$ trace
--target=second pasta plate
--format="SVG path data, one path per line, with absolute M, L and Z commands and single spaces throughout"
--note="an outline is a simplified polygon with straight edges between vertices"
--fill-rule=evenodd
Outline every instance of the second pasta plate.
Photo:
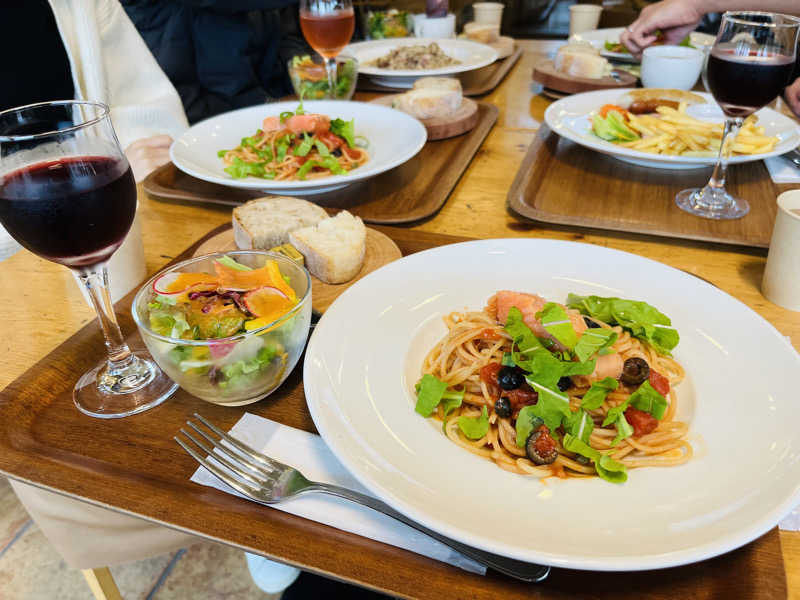
M 326 312 L 309 342 L 304 367 L 305 395 L 317 429 L 342 463 L 374 494 L 412 518 L 459 541 L 517 559 L 562 567 L 596 570 L 640 570 L 674 566 L 709 558 L 743 545 L 771 529 L 800 499 L 800 435 L 795 425 L 795 382 L 800 376 L 800 358 L 785 338 L 760 316 L 714 286 L 681 271 L 641 257 L 591 245 L 548 240 L 484 240 L 450 245 L 411 255 L 377 270 L 348 289 Z M 518 290 L 563 303 L 570 293 L 644 300 L 669 316 L 682 339 L 673 354 L 686 370 L 686 379 L 676 387 L 679 420 L 687 422 L 694 456 L 682 466 L 629 469 L 627 483 L 617 484 L 599 479 L 544 479 L 510 473 L 450 442 L 437 423 L 415 413 L 415 383 L 419 380 L 424 357 L 447 332 L 441 318 L 454 311 L 480 310 L 497 290 Z

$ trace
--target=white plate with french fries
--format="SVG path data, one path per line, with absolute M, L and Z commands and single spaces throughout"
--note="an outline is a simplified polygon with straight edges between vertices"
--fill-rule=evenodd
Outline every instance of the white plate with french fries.
M 592 118 L 605 104 L 616 104 L 630 90 L 616 89 L 575 94 L 553 103 L 545 113 L 545 121 L 551 130 L 566 138 L 591 149 L 611 155 L 620 160 L 642 166 L 664 169 L 694 169 L 712 166 L 716 163 L 724 117 L 710 94 L 697 93 L 706 100 L 706 104 L 681 105 L 676 109 L 659 106 L 657 114 L 631 115 L 627 124 L 640 138 L 625 142 L 611 142 L 600 138 L 592 130 Z M 784 154 L 800 145 L 800 126 L 796 121 L 769 108 L 763 108 L 747 119 L 735 141 L 730 163 L 743 163 Z

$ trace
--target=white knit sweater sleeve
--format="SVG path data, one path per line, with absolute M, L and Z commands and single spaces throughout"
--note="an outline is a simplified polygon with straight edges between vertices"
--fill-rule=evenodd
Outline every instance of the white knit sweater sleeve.
M 77 97 L 105 102 L 110 106 L 113 125 L 123 149 L 137 139 L 165 133 L 175 137 L 189 127 L 181 101 L 175 89 L 158 64 L 125 12 L 118 0 L 49 0 L 69 58 Z

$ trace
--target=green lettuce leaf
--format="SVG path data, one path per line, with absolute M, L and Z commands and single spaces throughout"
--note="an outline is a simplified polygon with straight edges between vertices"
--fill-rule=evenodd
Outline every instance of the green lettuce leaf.
M 234 259 L 227 255 L 225 255 L 217 260 L 217 262 L 229 268 L 236 270 L 243 271 L 247 271 L 252 270 L 251 268 L 238 262 Z
M 671 319 L 646 302 L 622 299 L 614 297 L 582 296 L 570 294 L 567 300 L 568 306 L 596 319 L 612 325 L 617 324 L 630 331 L 633 336 L 648 342 L 658 351 L 669 356 L 679 342 L 679 333 L 671 326 Z
M 458 427 L 464 434 L 468 438 L 472 440 L 476 440 L 483 437 L 487 434 L 489 427 L 489 421 L 487 408 L 483 405 L 480 417 L 472 417 L 460 416 L 458 420 Z
M 615 391 L 618 387 L 619 383 L 615 378 L 607 377 L 602 380 L 592 383 L 590 388 L 582 398 L 581 407 L 586 410 L 593 410 L 599 408 L 602 404 L 610 391 Z
M 536 318 L 541 322 L 547 332 L 557 339 L 563 346 L 571 350 L 574 348 L 578 341 L 577 335 L 567 314 L 564 308 L 557 304 L 552 302 L 547 302 L 541 311 L 536 314 Z
M 314 143 L 314 138 L 306 133 L 303 133 L 303 141 L 294 149 L 293 153 L 295 156 L 299 156 L 303 157 L 307 155 L 313 147 Z
M 666 398 L 653 388 L 649 381 L 645 381 L 629 398 L 631 406 L 639 410 L 649 413 L 658 420 L 662 419 L 668 405 Z
M 345 139 L 349 147 L 355 147 L 354 119 L 347 121 L 338 118 L 331 121 L 331 131 L 335 134 Z
M 275 143 L 276 147 L 277 154 L 276 159 L 281 162 L 285 157 L 291 142 L 292 136 L 291 134 L 287 134 L 277 139 Z
M 265 174 L 264 163 L 252 163 L 244 161 L 238 157 L 233 157 L 233 163 L 224 169 L 224 171 L 234 178 L 238 179 L 250 176 L 261 177 Z
M 330 151 L 324 142 L 318 139 L 314 139 L 314 145 L 321 157 L 326 157 L 331 155 Z
M 596 353 L 608 348 L 614 344 L 618 337 L 617 333 L 611 330 L 602 328 L 588 328 L 581 336 L 574 348 L 574 352 L 580 361 L 586 361 Z

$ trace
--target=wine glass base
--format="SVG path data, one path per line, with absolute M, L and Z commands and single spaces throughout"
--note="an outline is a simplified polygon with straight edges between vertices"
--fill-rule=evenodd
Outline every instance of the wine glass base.
M 178 385 L 163 373 L 148 354 L 142 351 L 133 353 L 131 363 L 114 374 L 109 371 L 108 362 L 104 361 L 83 375 L 76 384 L 73 390 L 73 399 L 76 406 L 82 413 L 94 417 L 107 419 L 124 417 L 139 413 L 159 405 L 176 391 Z
M 675 198 L 675 202 L 678 207 L 686 212 L 704 218 L 719 220 L 734 219 L 740 218 L 748 214 L 750 210 L 749 204 L 746 200 L 735 197 L 723 190 L 711 192 L 708 188 L 691 188 L 679 192 Z M 713 199 L 708 197 L 713 195 Z

